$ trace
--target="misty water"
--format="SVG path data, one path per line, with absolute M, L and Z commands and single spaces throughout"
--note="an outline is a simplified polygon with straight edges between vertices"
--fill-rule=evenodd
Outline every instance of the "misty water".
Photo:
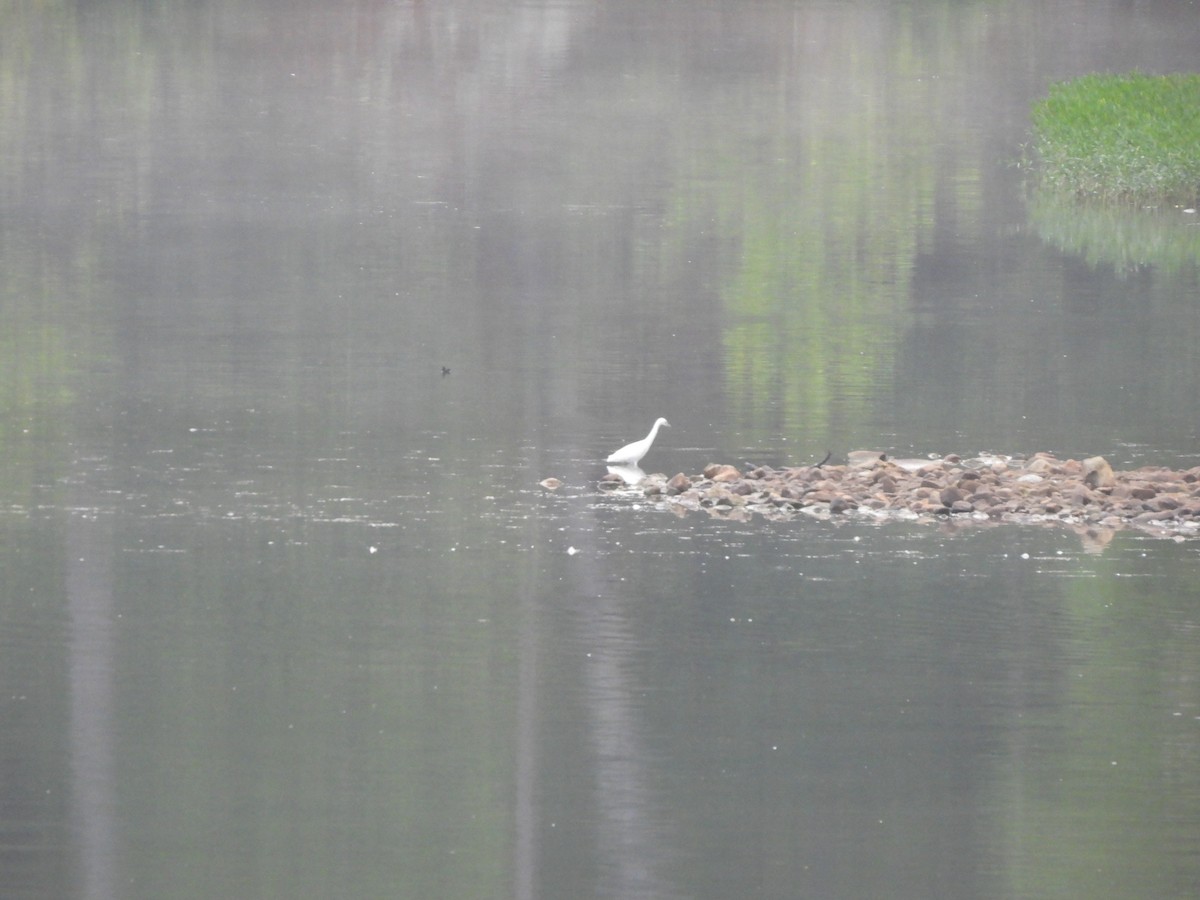
M 1117 468 L 1200 463 L 1200 224 L 1183 208 L 1087 212 L 1029 196 L 1023 165 L 1030 106 L 1053 82 L 1094 71 L 1181 71 L 1195 66 L 1200 20 L 1192 3 L 212 2 L 181 4 L 16 4 L 0 10 L 0 874 L 10 898 L 839 898 L 1184 898 L 1200 883 L 1200 541 L 1013 525 L 877 523 L 855 516 L 782 522 L 680 513 L 634 490 L 600 491 L 605 455 L 669 418 L 642 468 L 696 474 L 708 463 L 803 465 L 847 452 L 1102 455 Z

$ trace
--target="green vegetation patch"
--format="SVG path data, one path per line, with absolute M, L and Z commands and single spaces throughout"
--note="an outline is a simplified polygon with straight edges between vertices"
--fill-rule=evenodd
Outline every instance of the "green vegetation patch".
M 1200 74 L 1156 76 L 1133 73 L 1120 75 L 1091 75 L 1052 86 L 1048 96 L 1034 105 L 1032 117 L 1035 134 L 1033 147 L 1040 161 L 1039 180 L 1042 187 L 1087 198 L 1138 203 L 1194 203 L 1200 196 Z

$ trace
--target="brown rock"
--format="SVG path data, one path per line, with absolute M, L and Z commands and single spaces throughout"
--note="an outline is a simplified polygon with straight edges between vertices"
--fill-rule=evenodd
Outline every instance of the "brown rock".
M 886 460 L 886 454 L 881 451 L 858 450 L 848 452 L 847 458 L 849 466 L 853 468 L 869 468 L 882 461 Z
M 1082 464 L 1083 478 L 1085 484 L 1093 489 L 1112 488 L 1116 483 L 1116 479 L 1110 464 L 1101 455 L 1083 460 Z
M 666 482 L 665 493 L 670 496 L 675 496 L 691 488 L 692 482 L 687 476 L 682 473 L 678 473 Z
M 1133 517 L 1130 521 L 1137 525 L 1149 525 L 1158 522 L 1173 519 L 1176 515 L 1174 511 L 1147 511 Z
M 977 459 L 955 466 L 950 458 L 926 465 L 919 460 L 890 461 L 872 450 L 870 465 L 785 468 L 756 467 L 743 477 L 734 466 L 712 464 L 705 471 L 706 481 L 680 473 L 671 479 L 649 475 L 643 486 L 648 495 L 666 493 L 673 498 L 668 507 L 678 514 L 705 508 L 718 517 L 744 520 L 756 514 L 774 521 L 786 520 L 811 504 L 835 514 L 863 508 L 914 513 L 921 519 L 973 513 L 978 518 L 1025 521 L 1030 517 L 1069 520 L 1090 531 L 1107 528 L 1134 527 L 1160 534 L 1200 537 L 1200 467 L 1183 473 L 1155 466 L 1116 473 L 1103 458 L 1059 461 L 1049 454 L 1038 454 L 1009 468 L 979 467 Z M 615 474 L 602 480 L 601 488 L 618 487 L 622 481 Z
M 1142 467 L 1128 474 L 1134 475 L 1139 479 L 1146 482 L 1161 484 L 1175 483 L 1181 480 L 1179 473 L 1163 467 Z
M 716 470 L 710 475 L 708 469 L 705 470 L 705 476 L 716 483 L 728 483 L 741 480 L 741 474 L 736 468 L 731 465 L 723 465 L 716 468 Z
M 1092 504 L 1095 500 L 1095 495 L 1084 484 L 1078 484 L 1065 492 L 1064 497 L 1073 507 L 1080 507 Z
M 885 477 L 896 477 L 902 474 L 902 470 L 890 464 L 877 466 L 871 471 L 866 473 L 862 473 L 865 477 L 869 477 L 872 483 L 877 483 Z
M 741 497 L 733 494 L 726 488 L 722 486 L 715 486 L 704 494 L 701 500 L 701 504 L 706 507 L 717 506 L 739 507 L 745 505 L 745 500 Z
M 786 469 L 783 476 L 788 480 L 800 480 L 805 481 L 810 480 L 822 470 L 814 467 L 796 467 Z
M 1041 474 L 1047 474 L 1053 472 L 1058 466 L 1057 460 L 1041 454 L 1037 454 L 1025 464 L 1024 471 L 1028 473 Z
M 964 499 L 965 495 L 962 491 L 954 487 L 949 487 L 942 490 L 938 496 L 943 506 L 950 507 L 956 502 Z

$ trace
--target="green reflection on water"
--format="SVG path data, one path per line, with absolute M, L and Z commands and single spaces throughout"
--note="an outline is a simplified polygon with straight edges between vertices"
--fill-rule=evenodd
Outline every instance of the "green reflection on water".
M 711 134 L 681 170 L 693 173 L 674 202 L 679 220 L 710 215 L 720 262 L 718 292 L 722 310 L 725 392 L 732 424 L 751 445 L 761 441 L 828 442 L 832 435 L 871 434 L 869 421 L 892 382 L 899 336 L 908 325 L 912 269 L 922 244 L 930 240 L 938 191 L 945 191 L 952 206 L 965 213 L 979 206 L 979 173 L 952 167 L 938 172 L 935 81 L 923 77 L 937 56 L 914 35 L 910 23 L 898 20 L 895 40 L 880 48 L 886 62 L 845 49 L 848 69 L 835 78 L 803 54 L 782 59 L 768 90 L 746 91 L 735 84 L 709 98 L 710 103 L 740 110 L 725 120 L 741 123 L 745 131 Z
M 1115 204 L 1084 203 L 1046 191 L 1034 191 L 1028 205 L 1031 227 L 1042 240 L 1065 253 L 1081 257 L 1094 267 L 1109 267 L 1121 278 L 1144 271 L 1148 267 L 1173 275 L 1194 273 L 1200 261 L 1200 221 L 1194 211 L 1186 213 L 1179 208 L 1141 209 Z

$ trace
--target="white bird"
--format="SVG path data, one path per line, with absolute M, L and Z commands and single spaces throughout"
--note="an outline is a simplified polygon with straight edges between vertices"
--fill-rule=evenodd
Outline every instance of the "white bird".
M 670 423 L 664 418 L 659 417 L 655 422 L 649 434 L 643 439 L 629 444 L 615 451 L 607 457 L 606 462 L 613 465 L 624 466 L 636 466 L 649 450 L 655 439 L 660 426 L 670 427 Z

